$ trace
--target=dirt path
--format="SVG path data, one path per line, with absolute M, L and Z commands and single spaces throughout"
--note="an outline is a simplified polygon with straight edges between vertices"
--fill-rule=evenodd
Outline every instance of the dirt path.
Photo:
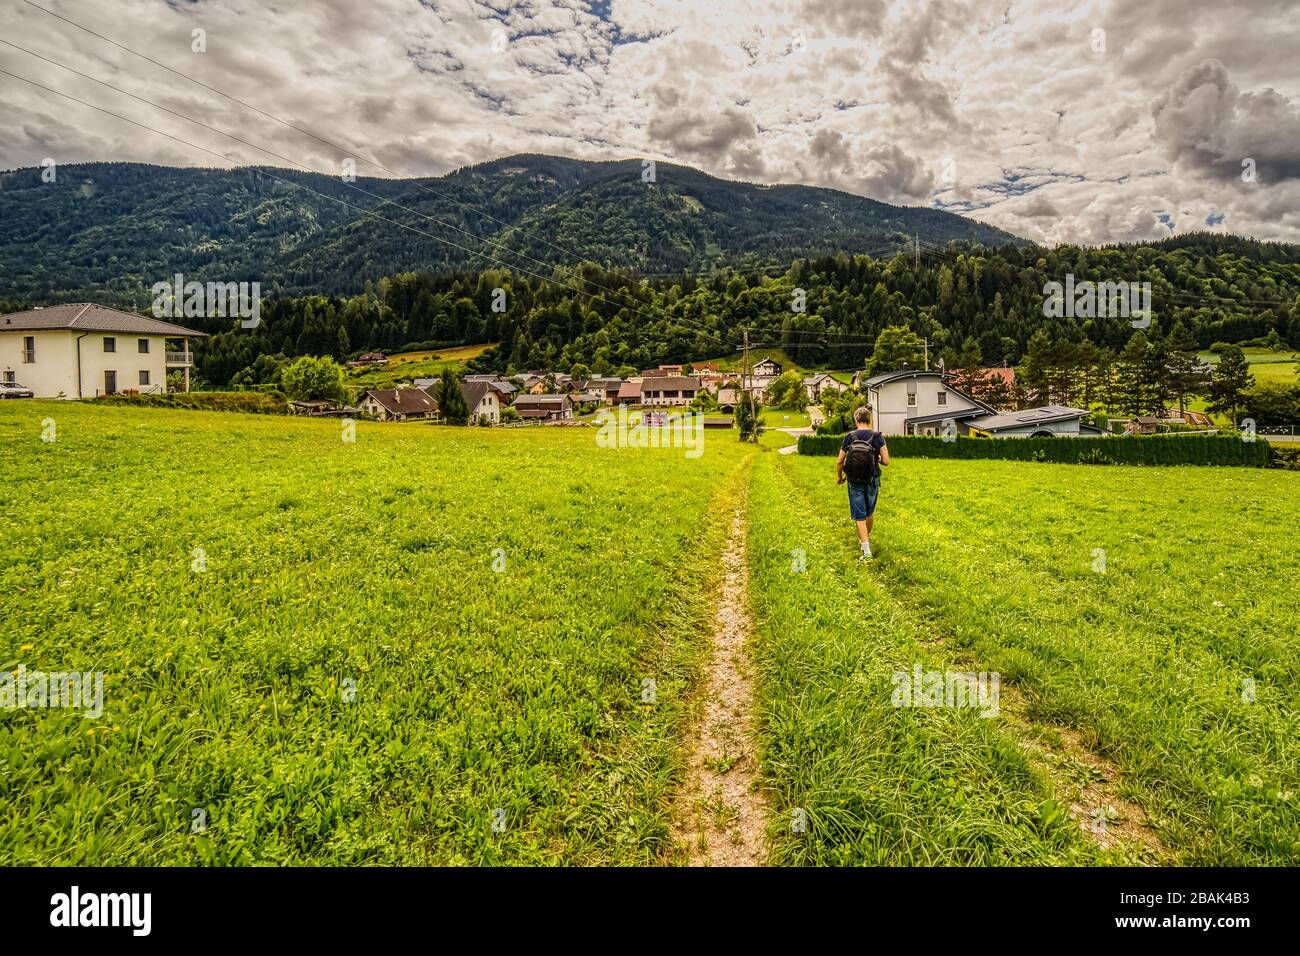
M 757 788 L 759 769 L 753 727 L 753 680 L 747 645 L 753 629 L 744 601 L 749 578 L 746 560 L 744 508 L 737 509 L 723 556 L 723 579 L 713 625 L 710 661 L 706 668 L 700 715 L 690 742 L 690 754 L 675 837 L 687 852 L 691 866 L 756 866 L 765 862 L 765 800 Z

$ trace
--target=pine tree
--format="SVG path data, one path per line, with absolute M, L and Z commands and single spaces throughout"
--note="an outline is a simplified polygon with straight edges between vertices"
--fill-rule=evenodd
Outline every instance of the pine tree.
M 1169 335 L 1168 375 L 1170 392 L 1177 400 L 1180 414 L 1185 411 L 1187 399 L 1204 391 L 1208 384 L 1208 379 L 1199 360 L 1196 340 L 1180 319 L 1174 326 Z
M 1221 352 L 1220 361 L 1213 371 L 1208 391 L 1210 402 L 1209 409 L 1213 412 L 1230 412 L 1234 426 L 1237 422 L 1237 413 L 1244 401 L 1244 393 L 1253 387 L 1255 383 L 1242 349 L 1236 345 L 1230 345 Z
M 444 421 L 453 425 L 464 425 L 468 423 L 470 411 L 460 386 L 459 378 L 453 369 L 449 368 L 443 372 L 438 397 L 439 411 Z
M 1113 389 L 1113 400 L 1120 410 L 1131 417 L 1136 417 L 1151 407 L 1151 390 L 1148 383 L 1150 346 L 1146 337 L 1140 330 L 1133 333 L 1123 351 L 1115 361 L 1115 375 Z
M 1050 338 L 1045 330 L 1039 328 L 1029 340 L 1020 382 L 1025 392 L 1025 399 L 1032 405 L 1041 405 L 1049 402 L 1049 376 L 1051 368 L 1052 350 Z

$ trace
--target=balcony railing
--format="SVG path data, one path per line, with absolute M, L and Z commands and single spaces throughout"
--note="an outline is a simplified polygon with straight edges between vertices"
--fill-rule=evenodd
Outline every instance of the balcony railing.
M 167 351 L 165 354 L 165 364 L 169 366 L 193 366 L 193 353 L 182 351 Z

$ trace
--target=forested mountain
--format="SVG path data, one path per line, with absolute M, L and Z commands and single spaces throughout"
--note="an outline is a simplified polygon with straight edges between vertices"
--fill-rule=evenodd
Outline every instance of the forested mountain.
M 1300 349 L 1300 247 L 1264 243 L 1205 233 L 1154 244 L 1105 248 L 1002 246 L 994 248 L 953 246 L 924 252 L 918 265 L 910 253 L 881 258 L 841 254 L 800 260 L 773 272 L 735 270 L 650 278 L 588 264 L 575 269 L 558 269 L 547 282 L 503 269 L 440 275 L 410 273 L 384 279 L 351 298 L 313 296 L 267 302 L 259 329 L 222 331 L 204 345 L 199 366 L 210 382 L 225 383 L 263 354 L 331 354 L 341 358 L 363 349 L 399 347 L 411 343 L 501 342 L 476 362 L 483 370 L 566 369 L 581 361 L 599 374 L 623 366 L 642 368 L 660 362 L 686 362 L 735 352 L 746 328 L 754 345 L 782 346 L 806 366 L 861 367 L 883 327 L 903 324 L 929 339 L 933 356 L 958 350 L 974 338 L 985 365 L 1018 364 L 1035 332 L 1042 331 L 1051 342 L 1090 343 L 1118 354 L 1134 333 L 1126 318 L 1044 318 L 1044 283 L 1071 274 L 1080 280 L 1152 283 L 1153 321 L 1147 335 L 1156 340 L 1180 323 L 1199 347 L 1275 336 Z M 804 312 L 793 310 L 803 289 Z M 209 324 L 214 333 L 234 323 Z
M 888 254 L 909 244 L 916 233 L 924 244 L 961 240 L 993 244 L 1021 241 L 995 228 L 940 210 L 894 206 L 836 191 L 802 186 L 764 186 L 721 180 L 689 168 L 660 162 L 648 184 L 640 160 L 600 163 L 522 154 L 472 167 L 436 179 L 355 179 L 270 168 L 200 169 L 109 163 L 58 166 L 50 183 L 37 168 L 0 173 L 0 300 L 28 304 L 86 300 L 145 308 L 151 286 L 179 272 L 199 281 L 260 281 L 263 295 L 356 294 L 367 281 L 403 272 L 507 267 L 518 273 L 548 275 L 552 265 L 584 262 L 653 272 L 697 271 L 718 264 L 755 266 L 838 252 Z

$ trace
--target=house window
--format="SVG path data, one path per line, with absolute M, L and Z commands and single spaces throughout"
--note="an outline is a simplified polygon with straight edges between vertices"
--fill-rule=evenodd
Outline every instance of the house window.
M 3 377 L 4 382 L 11 384 L 16 383 L 16 373 L 11 370 L 5 370 L 3 373 L 4 379 Z
M 937 396 L 937 404 L 940 406 L 947 406 L 947 395 L 946 391 L 940 391 Z
M 138 339 L 138 350 L 139 354 L 149 354 L 150 350 L 150 346 L 149 339 L 145 338 Z
M 907 403 L 908 407 L 916 407 L 917 403 L 917 394 L 914 392 L 909 392 L 907 396 Z
M 139 370 L 139 384 L 143 386 L 148 386 L 150 383 L 150 372 L 147 370 Z
M 106 353 L 115 353 L 115 343 L 116 345 L 115 337 L 104 337 L 103 342 L 103 351 Z
M 34 363 L 35 359 L 35 341 L 34 336 L 25 336 L 23 342 L 23 362 L 29 364 Z

